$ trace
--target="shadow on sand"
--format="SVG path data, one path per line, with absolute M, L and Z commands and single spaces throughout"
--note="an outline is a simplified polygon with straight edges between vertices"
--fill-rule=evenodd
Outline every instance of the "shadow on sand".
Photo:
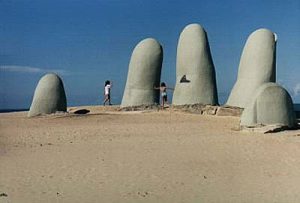
M 72 113 L 76 114 L 80 114 L 81 115 L 86 114 L 90 112 L 90 110 L 86 109 L 78 109 L 80 110 L 76 110 L 76 111 Z

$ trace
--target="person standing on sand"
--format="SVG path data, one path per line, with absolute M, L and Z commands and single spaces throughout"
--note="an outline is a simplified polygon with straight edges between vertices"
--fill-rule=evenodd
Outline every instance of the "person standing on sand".
M 167 89 L 174 90 L 173 88 L 170 88 L 166 86 L 165 82 L 161 82 L 161 83 L 160 87 L 155 87 L 154 85 L 154 89 L 159 90 L 160 90 L 161 100 L 161 108 L 164 109 L 164 106 L 167 102 L 168 104 L 167 95 Z
M 110 92 L 112 85 L 112 84 L 108 79 L 106 82 L 105 80 L 104 93 L 105 98 L 103 103 L 104 107 L 107 101 L 108 102 L 110 106 L 111 104 L 112 106 L 111 101 Z

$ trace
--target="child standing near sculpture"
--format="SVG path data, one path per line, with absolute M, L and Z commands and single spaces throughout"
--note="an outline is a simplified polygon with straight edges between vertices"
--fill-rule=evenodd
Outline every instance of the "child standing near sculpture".
M 167 102 L 168 104 L 167 95 L 167 89 L 174 90 L 173 88 L 170 88 L 166 86 L 165 82 L 162 82 L 160 86 L 161 87 L 154 87 L 154 89 L 160 90 L 161 98 L 161 108 L 164 109 L 164 106 Z
M 111 104 L 112 106 L 111 101 L 110 91 L 112 86 L 112 85 L 110 81 L 109 80 L 105 81 L 104 92 L 104 94 L 105 98 L 103 103 L 104 107 L 107 101 L 108 102 L 110 106 Z

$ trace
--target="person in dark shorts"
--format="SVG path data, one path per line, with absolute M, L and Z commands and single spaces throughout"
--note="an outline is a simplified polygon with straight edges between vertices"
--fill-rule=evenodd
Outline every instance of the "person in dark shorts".
M 164 109 L 164 106 L 167 102 L 168 104 L 167 93 L 167 89 L 173 90 L 173 88 L 170 88 L 166 86 L 165 82 L 161 82 L 160 87 L 154 87 L 154 89 L 160 90 L 161 100 L 161 108 Z

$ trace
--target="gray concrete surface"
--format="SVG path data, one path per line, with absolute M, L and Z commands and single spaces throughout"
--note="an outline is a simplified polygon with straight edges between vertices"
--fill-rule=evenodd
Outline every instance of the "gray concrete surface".
M 126 84 L 121 104 L 121 107 L 137 106 L 144 105 L 149 105 L 159 103 L 159 91 L 154 90 L 154 86 L 159 86 L 161 74 L 161 70 L 163 57 L 163 51 L 161 46 L 157 40 L 151 38 L 147 38 L 138 43 L 133 52 L 130 61 Z
M 63 83 L 59 76 L 55 74 L 51 73 L 44 75 L 40 80 L 35 90 L 31 106 L 28 115 L 30 117 L 46 114 L 49 114 L 57 112 L 66 112 L 67 110 L 67 102 L 64 88 Z
M 230 106 L 234 106 L 242 108 L 245 108 L 246 105 L 253 96 L 255 90 L 259 88 L 263 83 L 271 82 L 275 82 L 276 76 L 276 42 L 277 38 L 275 34 L 269 30 L 265 29 L 258 29 L 249 36 L 243 50 L 241 57 L 239 66 L 239 70 L 236 83 L 233 88 L 226 104 Z
M 191 24 L 186 26 L 180 35 L 177 48 L 176 77 L 176 83 L 172 103 L 175 105 L 202 104 L 217 105 L 218 101 L 216 81 L 215 70 L 206 33 L 204 29 L 198 24 Z
M 243 112 L 241 118 L 241 126 L 250 127 L 262 124 L 263 125 L 271 125 L 278 124 L 282 126 L 294 127 L 296 125 L 296 121 L 294 109 L 292 99 L 288 92 L 282 87 L 275 83 L 264 83 L 261 87 L 256 90 L 251 100 L 246 107 Z

